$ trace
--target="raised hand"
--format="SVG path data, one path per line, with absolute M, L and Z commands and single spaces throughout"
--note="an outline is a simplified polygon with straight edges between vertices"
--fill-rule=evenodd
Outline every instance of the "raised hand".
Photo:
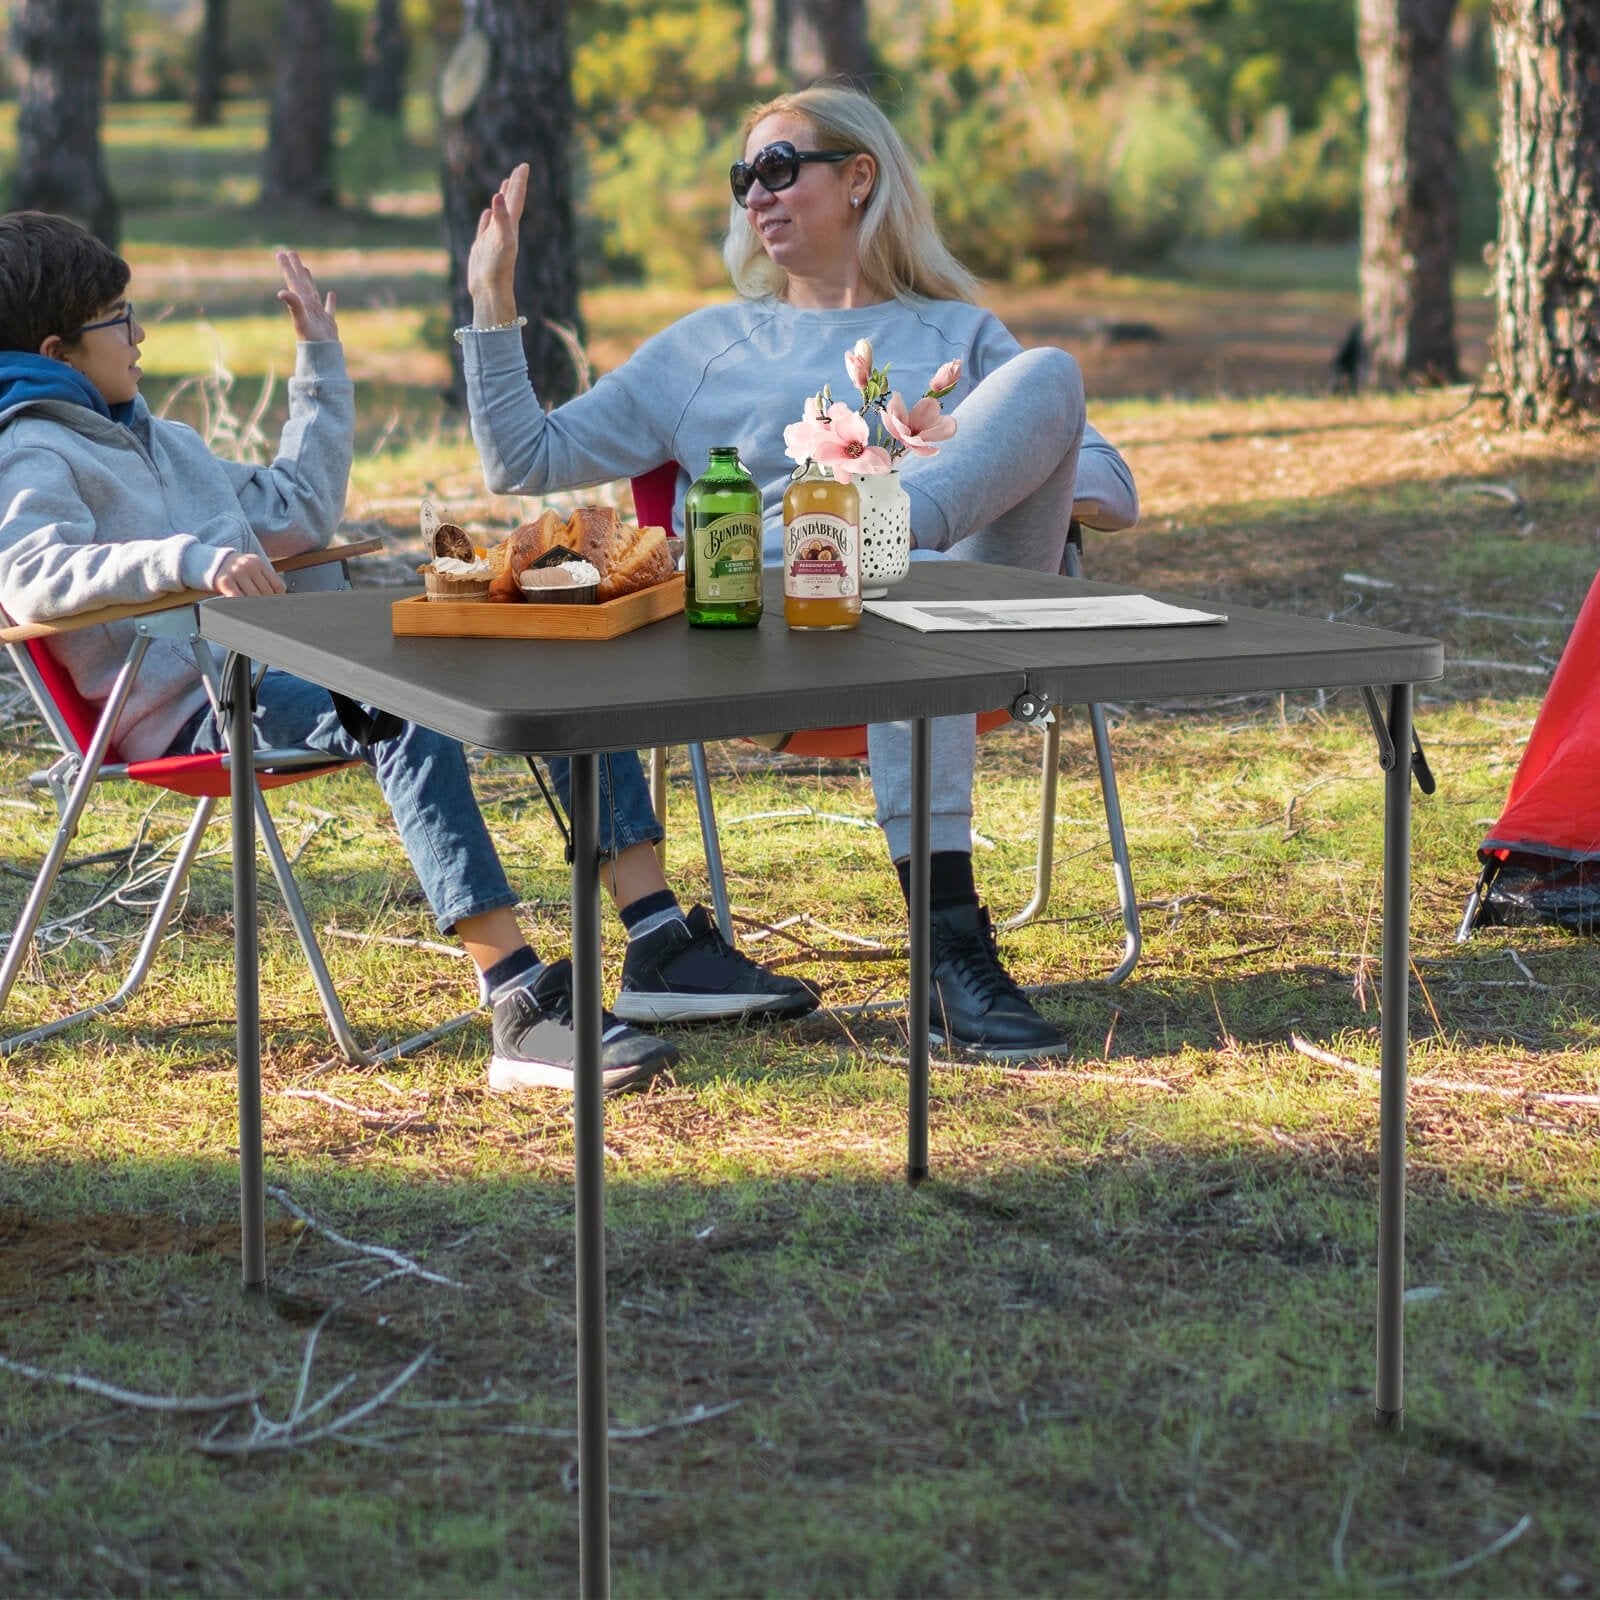
M 217 594 L 226 597 L 259 596 L 285 593 L 286 585 L 271 563 L 253 552 L 235 552 L 224 561 L 216 576 L 214 587 Z
M 467 265 L 467 287 L 473 301 L 475 322 L 482 327 L 514 321 L 516 314 L 514 276 L 518 250 L 518 236 L 525 205 L 529 174 L 528 163 L 520 163 L 503 182 L 480 217 Z
M 289 310 L 297 341 L 336 341 L 340 337 L 335 316 L 336 296 L 331 290 L 324 296 L 297 251 L 282 248 L 275 253 L 278 265 L 283 274 L 285 286 L 276 296 Z

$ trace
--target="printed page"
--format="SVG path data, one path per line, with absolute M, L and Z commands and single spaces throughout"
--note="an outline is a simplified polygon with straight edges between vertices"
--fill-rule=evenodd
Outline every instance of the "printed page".
M 1102 596 L 1064 596 L 1010 600 L 918 601 L 870 600 L 863 602 L 863 611 L 923 632 L 1084 629 L 1132 627 L 1159 627 L 1225 623 L 1227 615 L 1174 606 L 1141 594 Z

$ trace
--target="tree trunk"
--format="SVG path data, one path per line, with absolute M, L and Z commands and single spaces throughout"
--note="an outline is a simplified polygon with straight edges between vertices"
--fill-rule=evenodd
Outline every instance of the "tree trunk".
M 745 61 L 752 82 L 763 89 L 773 89 L 788 73 L 787 61 L 790 0 L 746 0 Z
M 205 0 L 196 56 L 194 93 L 191 108 L 191 124 L 196 127 L 216 126 L 220 121 L 227 61 L 226 42 L 227 0 Z
M 103 44 L 98 0 L 19 0 L 13 11 L 11 44 L 17 67 L 16 173 L 11 200 L 12 208 L 45 210 L 73 217 L 114 249 L 118 241 L 120 216 L 106 173 L 101 146 Z
M 268 144 L 263 169 L 262 202 L 289 208 L 334 209 L 338 203 L 332 163 L 335 113 L 336 77 L 333 0 L 282 0 L 280 12 L 279 59 L 270 115 Z
M 569 148 L 573 119 L 566 0 L 466 0 L 463 36 L 446 71 L 441 96 L 442 185 L 452 315 L 456 326 L 472 320 L 465 267 L 480 215 L 505 176 L 522 160 L 531 166 L 516 274 L 516 306 L 529 319 L 522 335 L 532 381 L 543 404 L 557 405 L 581 388 L 577 360 L 553 323 L 581 343 L 576 240 Z M 455 397 L 465 399 L 459 349 L 451 343 Z
M 821 78 L 839 78 L 865 88 L 871 67 L 866 20 L 865 0 L 789 0 L 788 63 L 792 80 L 801 87 Z
M 365 85 L 365 96 L 368 109 L 374 115 L 398 119 L 403 116 L 407 73 L 410 52 L 401 0 L 376 0 L 368 31 Z
M 1362 205 L 1361 293 L 1365 377 L 1382 387 L 1405 381 L 1454 382 L 1459 376 L 1452 283 L 1458 240 L 1456 120 L 1450 81 L 1450 33 L 1455 0 L 1359 0 L 1359 40 L 1365 87 L 1367 120 Z
M 1600 225 L 1600 14 L 1592 0 L 1495 0 L 1492 9 L 1499 82 L 1499 227 L 1495 258 L 1497 305 L 1494 362 L 1507 419 L 1513 426 L 1536 426 L 1600 410 Z

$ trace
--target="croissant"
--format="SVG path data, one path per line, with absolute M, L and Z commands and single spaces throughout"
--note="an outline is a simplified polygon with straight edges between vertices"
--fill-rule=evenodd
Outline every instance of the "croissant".
M 668 548 L 664 529 L 655 526 L 640 528 L 625 525 L 618 529 L 609 566 L 603 568 L 597 598 L 602 602 L 666 581 L 674 572 L 675 564 Z

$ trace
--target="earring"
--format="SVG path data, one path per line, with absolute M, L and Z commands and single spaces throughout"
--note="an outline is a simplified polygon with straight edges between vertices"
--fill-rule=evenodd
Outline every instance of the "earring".
M 859 208 L 861 203 L 861 199 L 859 195 L 852 195 L 850 198 L 850 204 L 852 208 Z

